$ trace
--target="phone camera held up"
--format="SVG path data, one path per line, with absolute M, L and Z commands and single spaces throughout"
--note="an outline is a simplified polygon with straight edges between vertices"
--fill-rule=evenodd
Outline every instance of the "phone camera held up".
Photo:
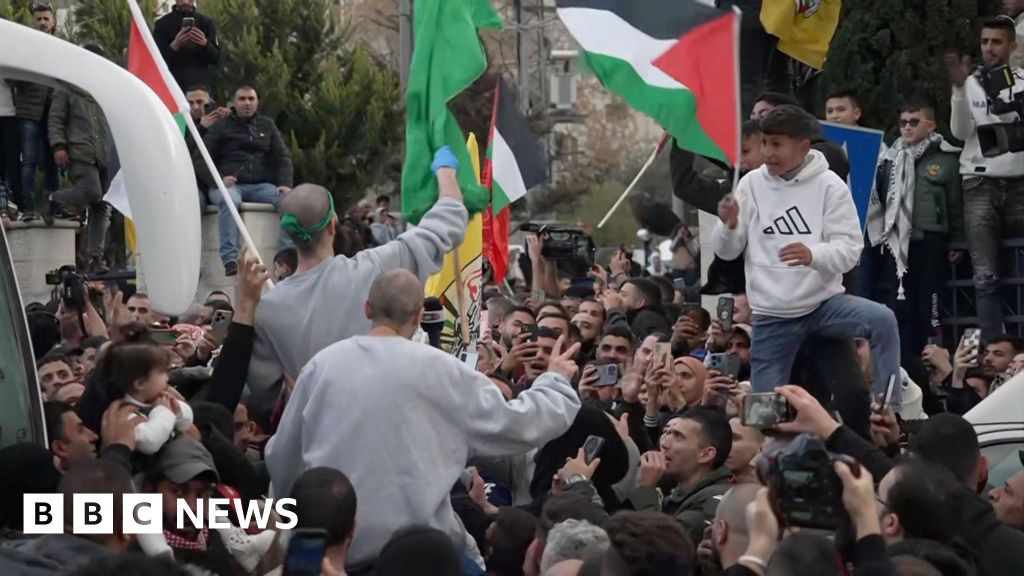
M 834 462 L 843 461 L 850 465 L 856 477 L 860 474 L 859 464 L 848 456 L 829 452 L 820 438 L 801 433 L 786 447 L 776 452 L 763 454 L 757 462 L 756 470 L 760 481 L 768 487 L 784 525 L 832 530 L 844 523 L 848 517 L 842 502 L 843 485 L 834 468 Z
M 1016 79 L 1012 68 L 1005 65 L 989 70 L 982 68 L 980 82 L 986 93 L 989 112 L 998 115 L 1017 113 L 1017 121 L 978 126 L 978 138 L 983 157 L 994 157 L 1004 154 L 1024 151 L 1024 91 L 1014 94 L 1013 89 Z M 1005 90 L 1009 96 L 1008 100 L 1001 96 Z

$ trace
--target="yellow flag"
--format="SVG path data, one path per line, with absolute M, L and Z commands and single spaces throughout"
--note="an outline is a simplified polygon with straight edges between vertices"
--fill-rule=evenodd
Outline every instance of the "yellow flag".
M 462 359 L 466 358 L 467 353 L 476 351 L 476 342 L 480 332 L 481 284 L 482 275 L 483 221 L 481 213 L 469 220 L 464 242 L 457 248 L 461 265 L 462 287 L 456 285 L 454 257 L 452 253 L 447 254 L 441 271 L 429 278 L 425 284 L 425 295 L 436 297 L 440 300 L 445 312 L 444 326 L 441 338 L 443 348 Z M 463 342 L 459 327 L 457 290 L 461 289 L 466 309 L 461 311 L 468 321 L 470 342 Z M 467 145 L 478 182 L 481 176 L 479 147 L 475 135 L 471 133 L 468 138 Z
M 838 25 L 841 9 L 841 0 L 763 0 L 760 20 L 766 32 L 779 38 L 778 49 L 793 58 L 816 69 L 822 69 L 832 39 Z

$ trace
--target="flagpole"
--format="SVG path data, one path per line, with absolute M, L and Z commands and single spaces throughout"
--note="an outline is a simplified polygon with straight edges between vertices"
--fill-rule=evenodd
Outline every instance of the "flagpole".
M 603 227 L 636 185 L 653 163 L 663 148 L 668 138 L 668 134 L 665 132 L 637 175 L 606 214 L 597 226 L 598 229 Z
M 265 265 L 251 237 L 227 191 L 222 179 L 189 112 L 187 100 L 181 88 L 170 72 L 167 64 L 157 46 L 142 12 L 136 0 L 128 0 L 129 9 L 139 33 L 151 54 L 154 62 L 160 70 L 160 75 L 175 101 L 179 109 L 184 110 L 183 116 L 187 127 L 222 196 L 222 200 L 227 207 L 250 254 L 256 258 L 259 264 Z M 267 284 L 273 287 L 273 281 L 268 278 Z
M 228 192 L 220 174 L 208 151 L 191 114 L 183 114 L 186 124 L 209 171 L 214 180 L 221 195 L 222 202 L 227 208 L 235 222 L 242 239 L 248 248 L 248 254 L 255 257 L 260 265 L 265 265 L 256 246 L 243 222 L 237 209 Z M 267 282 L 269 286 L 273 286 L 273 282 L 268 278 Z
M 734 32 L 734 53 L 736 60 L 734 64 L 735 86 L 735 102 L 741 103 L 741 90 L 740 67 L 739 57 L 740 51 L 740 35 L 742 16 L 742 12 L 737 6 L 733 5 L 732 8 L 735 15 Z M 742 122 L 740 119 L 740 107 L 738 104 L 737 109 L 736 129 L 737 133 L 736 146 L 736 160 L 734 163 L 734 170 L 732 186 L 733 192 L 737 188 L 740 177 L 740 162 L 742 155 Z

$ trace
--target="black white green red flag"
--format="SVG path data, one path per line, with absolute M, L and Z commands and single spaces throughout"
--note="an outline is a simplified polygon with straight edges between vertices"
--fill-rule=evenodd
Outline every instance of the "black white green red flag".
M 693 0 L 557 0 L 557 14 L 583 49 L 586 63 L 608 89 L 622 97 L 634 108 L 656 120 L 681 147 L 699 154 L 735 164 L 738 155 L 740 118 L 738 45 L 740 16 L 737 11 L 721 10 Z
M 491 211 L 485 212 L 484 229 L 484 252 L 494 271 L 496 281 L 502 281 L 507 274 L 510 204 L 526 196 L 529 190 L 545 181 L 547 172 L 547 161 L 540 142 L 526 118 L 519 112 L 514 92 L 508 89 L 504 81 L 499 79 L 495 91 L 494 111 L 487 153 L 487 164 L 485 168 L 485 185 L 491 185 Z

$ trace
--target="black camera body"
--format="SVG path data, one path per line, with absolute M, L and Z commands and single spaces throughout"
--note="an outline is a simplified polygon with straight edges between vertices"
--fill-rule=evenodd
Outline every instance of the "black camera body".
M 67 265 L 46 273 L 45 278 L 46 285 L 57 286 L 56 292 L 59 299 L 65 306 L 79 310 L 84 310 L 86 305 L 85 301 L 86 295 L 86 276 L 79 272 L 74 266 Z
M 993 114 L 1000 115 L 1016 113 L 1018 117 L 1017 121 L 978 126 L 979 145 L 983 156 L 990 158 L 1004 154 L 1024 151 L 1024 91 L 1013 94 L 1012 89 L 1016 82 L 1013 69 L 1004 65 L 989 70 L 982 68 L 979 72 L 979 81 L 986 94 L 989 111 Z M 1011 96 L 1009 100 L 1004 100 L 1001 95 L 1004 90 L 1010 90 Z
M 586 272 L 594 263 L 596 248 L 592 238 L 581 229 L 566 227 L 558 227 L 527 222 L 520 226 L 521 231 L 536 234 L 544 239 L 544 244 L 542 250 L 542 256 L 564 264 L 564 267 L 571 269 L 574 275 L 578 277 L 585 276 Z
M 757 464 L 757 474 L 762 483 L 769 488 L 782 522 L 788 526 L 834 530 L 848 522 L 848 516 L 842 501 L 843 485 L 834 468 L 835 461 L 843 461 L 855 468 L 859 466 L 853 459 L 845 455 L 829 452 L 820 438 L 802 433 L 783 449 L 770 454 L 763 454 Z

